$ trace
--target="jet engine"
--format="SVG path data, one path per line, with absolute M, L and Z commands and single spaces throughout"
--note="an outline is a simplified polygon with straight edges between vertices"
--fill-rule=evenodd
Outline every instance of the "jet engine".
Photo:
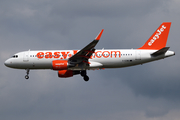
M 53 70 L 67 70 L 68 66 L 68 61 L 66 60 L 55 60 L 51 62 L 53 63 L 52 64 Z
M 58 70 L 58 75 L 60 78 L 64 78 L 71 77 L 74 75 L 80 74 L 80 71 L 76 71 L 68 70 L 60 70 L 59 72 Z

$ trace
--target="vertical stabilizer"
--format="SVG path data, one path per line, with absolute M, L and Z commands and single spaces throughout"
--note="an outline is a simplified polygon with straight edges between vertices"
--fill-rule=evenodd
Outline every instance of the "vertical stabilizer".
M 159 27 L 148 40 L 142 47 L 138 48 L 139 49 L 147 49 L 158 50 L 163 48 L 167 45 L 166 44 L 168 37 L 169 32 L 171 24 L 171 22 L 163 22 Z

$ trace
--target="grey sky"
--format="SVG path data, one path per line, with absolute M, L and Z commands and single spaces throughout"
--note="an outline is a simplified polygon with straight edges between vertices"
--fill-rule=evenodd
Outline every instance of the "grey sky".
M 180 75 L 179 77 L 180 66 L 179 62 L 180 56 L 179 40 L 180 36 L 179 32 L 180 24 L 179 25 L 180 17 L 180 1 L 176 0 L 110 0 L 93 0 L 89 1 L 77 0 L 15 0 L 8 0 L 4 1 L 0 1 L 0 58 L 1 62 L 0 67 L 0 118 L 3 120 L 37 120 L 41 119 L 46 120 L 110 120 L 120 120 L 176 120 L 180 118 Z M 30 80 L 24 80 L 25 70 L 17 70 L 8 68 L 4 66 L 4 61 L 10 57 L 15 53 L 26 50 L 55 49 L 81 49 L 95 38 L 101 29 L 105 29 L 101 39 L 96 47 L 97 49 L 108 48 L 136 48 L 141 47 L 161 23 L 169 20 L 172 23 L 167 45 L 172 50 L 176 52 L 175 56 L 165 59 L 142 65 L 132 67 L 117 69 L 111 69 L 96 71 L 87 71 L 90 78 L 90 82 L 84 82 L 80 75 L 65 79 L 57 77 L 57 71 L 47 70 L 34 70 L 30 71 Z

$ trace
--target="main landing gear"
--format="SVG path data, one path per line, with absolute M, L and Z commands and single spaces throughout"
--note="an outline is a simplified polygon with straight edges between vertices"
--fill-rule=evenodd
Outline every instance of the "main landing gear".
M 82 72 L 80 73 L 82 77 L 83 77 L 85 81 L 89 81 L 89 76 L 88 78 L 86 70 L 82 70 L 84 71 L 80 71 Z
M 31 70 L 27 69 L 26 70 L 27 75 L 25 75 L 25 79 L 29 79 L 29 71 Z
M 84 71 L 80 71 L 81 76 L 83 77 L 84 81 L 89 81 L 89 76 L 88 78 L 86 70 L 82 70 Z M 26 72 L 25 79 L 29 79 L 29 75 L 30 69 L 26 69 Z

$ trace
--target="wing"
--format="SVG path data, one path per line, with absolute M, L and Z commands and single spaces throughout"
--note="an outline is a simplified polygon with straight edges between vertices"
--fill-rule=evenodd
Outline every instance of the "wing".
M 95 48 L 94 48 L 99 41 L 104 30 L 103 28 L 101 31 L 94 40 L 85 47 L 79 51 L 74 55 L 70 58 L 69 57 L 69 61 L 71 64 L 75 62 L 72 61 L 78 61 L 77 64 L 84 63 L 89 64 L 88 59 L 91 58 L 92 54 L 95 52 Z

